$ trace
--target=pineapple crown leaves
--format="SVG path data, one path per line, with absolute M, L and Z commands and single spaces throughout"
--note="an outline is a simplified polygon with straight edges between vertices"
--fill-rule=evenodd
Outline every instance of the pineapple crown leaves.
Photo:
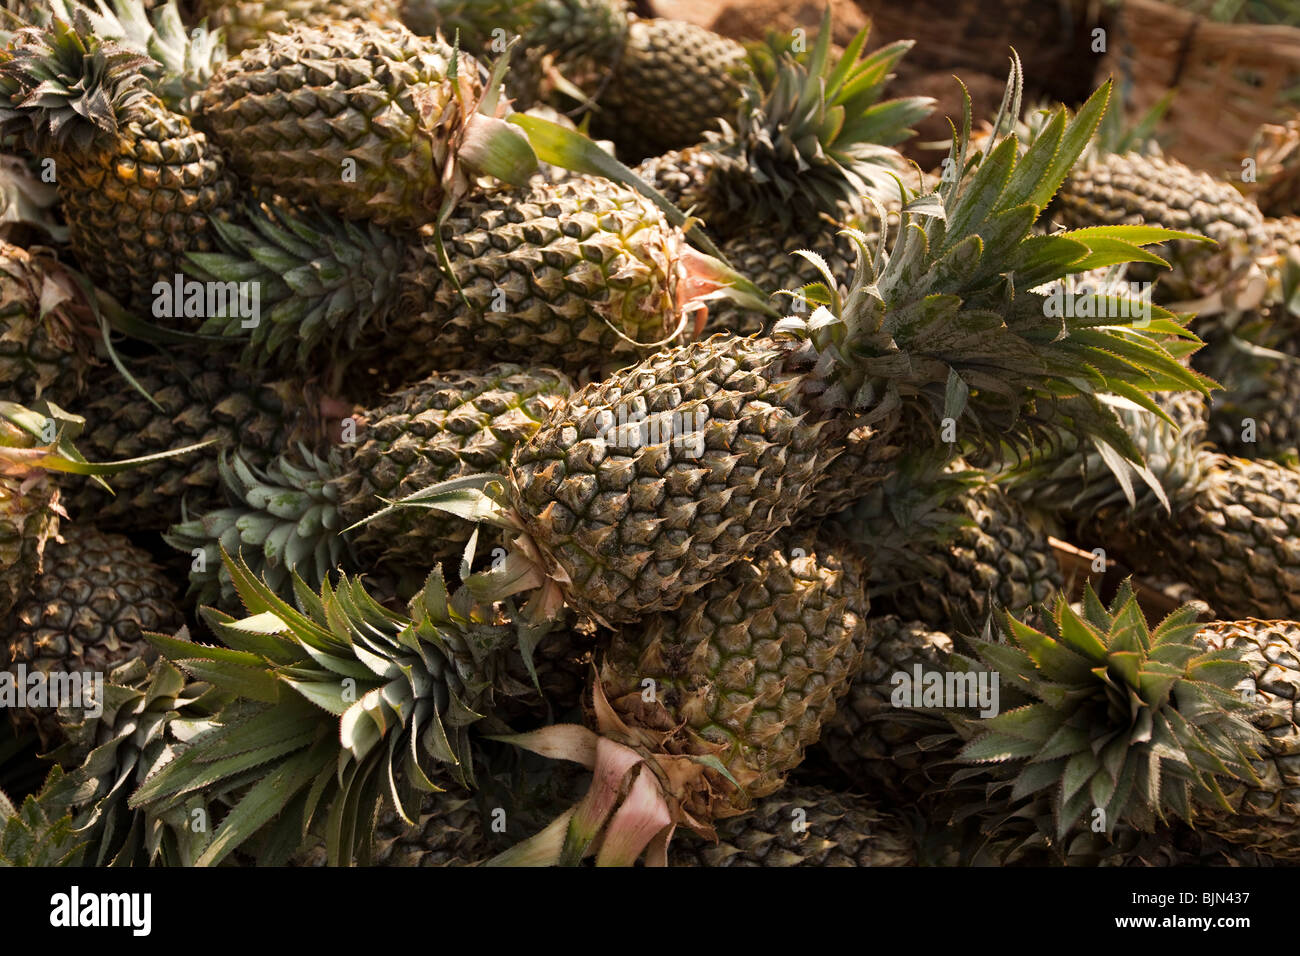
M 0 867 L 23 867 L 78 866 L 82 864 L 88 841 L 76 831 L 71 815 L 49 808 L 44 789 L 39 793 L 30 795 L 17 807 L 0 792 Z M 58 786 L 63 773 L 56 767 L 51 772 L 45 787 Z
M 910 454 L 900 460 L 895 471 L 842 513 L 830 520 L 834 526 L 853 541 L 869 541 L 877 558 L 872 564 L 887 564 L 896 569 L 900 564 L 922 572 L 933 548 L 949 540 L 961 528 L 972 523 L 958 499 L 987 480 L 980 472 L 966 468 L 961 461 L 948 463 L 931 454 Z
M 904 205 L 898 239 L 889 251 L 883 235 L 873 251 L 864 235 L 848 231 L 858 247 L 858 262 L 846 295 L 838 291 L 834 277 L 824 271 L 829 302 L 808 316 L 790 315 L 775 326 L 775 334 L 801 340 L 802 360 L 817 367 L 826 386 L 818 399 L 829 408 L 872 409 L 867 419 L 884 418 L 905 402 L 930 419 L 962 419 L 982 442 L 1003 441 L 1032 445 L 1044 419 L 1091 434 L 1101 433 L 1131 459 L 1136 453 L 1101 397 L 1112 393 L 1157 412 L 1148 392 L 1188 389 L 1208 393 L 1209 381 L 1181 365 L 1171 343 L 1200 341 L 1169 311 L 1119 294 L 1088 294 L 1067 309 L 1054 309 L 1045 287 L 1077 274 L 1132 260 L 1168 264 L 1141 247 L 1189 235 L 1140 225 L 1094 228 L 1047 236 L 1031 235 L 1031 227 L 1077 160 L 1106 108 L 1110 83 L 1099 88 L 1071 121 L 1059 108 L 1023 157 L 1018 155 L 1016 138 L 1002 129 L 1019 110 L 1020 64 L 1015 57 L 989 153 L 970 153 L 970 104 L 966 96 L 962 131 L 956 131 L 946 166 L 954 172 L 931 193 Z
M 88 839 L 95 852 L 94 865 L 118 865 L 156 859 L 166 831 L 173 843 L 184 844 L 192 839 L 192 830 L 183 823 L 157 829 L 146 840 L 135 815 L 125 806 L 132 788 L 144 781 L 149 771 L 168 762 L 188 747 L 190 740 L 214 728 L 213 717 L 232 696 L 202 681 L 191 681 L 172 663 L 160 658 L 150 666 L 137 657 L 112 670 L 105 684 L 103 705 L 98 715 L 60 710 L 60 721 L 68 740 L 50 756 L 61 761 L 76 760 L 76 764 L 58 783 L 46 784 L 50 806 L 75 812 L 76 833 Z M 188 634 L 182 629 L 176 640 L 185 641 Z
M 1102 809 L 1108 834 L 1122 821 L 1145 830 L 1173 816 L 1191 822 L 1196 804 L 1229 808 L 1218 778 L 1258 782 L 1252 766 L 1263 739 L 1247 717 L 1251 706 L 1232 690 L 1250 671 L 1233 650 L 1208 650 L 1197 644 L 1196 608 L 1184 605 L 1150 630 L 1128 581 L 1107 609 L 1089 585 L 1079 614 L 1061 597 L 1044 632 L 1004 615 L 1006 643 L 972 642 L 981 663 L 1000 672 L 1003 683 L 1032 701 L 984 721 L 965 722 L 976 733 L 962 748 L 960 760 L 1014 771 L 1013 800 L 1049 792 L 1055 804 L 1058 838 L 1063 838 L 1086 814 Z
M 1179 498 L 1196 493 L 1204 466 L 1207 426 L 1205 402 L 1200 393 L 1184 392 L 1162 397 L 1158 415 L 1127 403 L 1115 403 L 1114 414 L 1141 457 L 1135 461 L 1122 456 L 1114 446 L 1098 438 L 1083 442 L 1072 436 L 1057 436 L 1052 446 L 1010 468 L 1005 476 L 1011 490 L 1038 509 L 1071 515 L 1075 520 L 1087 519 L 1108 508 L 1134 509 L 1135 515 L 1160 520 L 1178 508 L 1169 496 L 1172 491 Z
M 774 209 L 785 224 L 792 219 L 814 220 L 819 212 L 834 213 L 839 203 L 868 194 L 882 202 L 895 191 L 903 160 L 893 147 L 913 134 L 910 127 L 931 113 L 934 101 L 924 96 L 881 101 L 892 69 L 913 44 L 902 40 L 862 57 L 869 30 L 866 26 L 853 39 L 838 62 L 830 56 L 831 12 L 828 6 L 815 47 L 804 60 L 783 52 L 761 76 L 744 83 L 734 128 L 723 120 L 721 132 L 708 132 L 709 148 L 725 160 L 711 171 L 732 212 L 743 215 L 757 209 Z
M 242 223 L 210 220 L 224 251 L 189 254 L 197 278 L 213 281 L 260 282 L 263 320 L 249 333 L 234 316 L 208 318 L 200 332 L 231 337 L 248 336 L 244 355 L 261 366 L 274 361 L 299 367 L 318 363 L 322 352 L 334 368 L 355 350 L 363 334 L 384 323 L 397 301 L 397 276 L 403 267 L 406 248 L 398 239 L 372 223 L 347 221 L 315 209 L 289 209 L 281 204 L 256 200 L 249 203 Z
M 96 35 L 86 10 L 76 10 L 71 21 L 53 18 L 47 26 L 20 29 L 9 48 L 0 52 L 0 130 L 5 133 L 24 132 L 34 137 L 37 145 L 85 150 L 101 135 L 114 136 L 139 108 L 156 99 L 142 70 L 153 62 L 148 56 Z
M 238 606 L 236 589 L 220 553 L 224 551 L 251 562 L 256 576 L 284 600 L 293 600 L 295 575 L 314 588 L 320 588 L 333 570 L 354 563 L 348 540 L 342 533 L 337 490 L 332 482 L 342 471 L 341 455 L 335 448 L 322 458 L 299 445 L 300 463 L 283 454 L 263 471 L 249 464 L 237 451 L 221 455 L 218 465 L 221 484 L 229 506 L 191 517 L 188 513 L 162 537 L 169 545 L 187 554 L 201 548 L 204 560 L 190 569 L 190 591 L 201 603 L 233 608 Z
M 216 69 L 228 56 L 222 32 L 209 30 L 204 21 L 191 28 L 184 25 L 176 0 L 168 0 L 148 10 L 142 0 L 45 0 L 34 11 L 35 25 L 46 26 L 55 18 L 70 22 L 79 14 L 85 17 L 95 36 L 147 56 L 153 61 L 141 66 L 153 90 L 169 107 L 188 114 L 193 113 L 194 96 L 206 87 Z
M 607 59 L 621 49 L 627 30 L 626 4 L 619 0 L 446 0 L 413 0 L 404 6 L 403 18 L 409 28 L 418 33 L 440 32 L 447 37 L 459 33 L 469 49 L 487 48 L 499 28 L 520 35 L 524 48 L 539 48 L 548 52 L 572 55 L 589 52 Z
M 343 575 L 314 592 L 296 578 L 293 585 L 300 610 L 284 601 L 242 563 L 226 554 L 223 559 L 248 612 L 241 620 L 206 607 L 202 615 L 227 647 L 205 647 L 151 636 L 162 652 L 187 672 L 235 695 L 235 719 L 157 772 L 132 796 L 131 805 L 161 814 L 204 787 L 245 788 L 197 862 L 212 865 L 273 821 L 277 839 L 300 842 L 314 822 L 324 826 L 331 862 L 368 858 L 372 816 L 385 795 L 408 822 L 419 805 L 412 795 L 439 789 L 433 781 L 439 772 L 450 773 L 462 786 L 473 783 L 469 731 L 495 689 L 514 690 L 499 674 L 498 664 L 514 630 L 498 620 L 496 609 L 477 604 L 465 590 L 450 593 L 439 571 L 433 571 L 404 616 L 380 605 L 360 581 Z

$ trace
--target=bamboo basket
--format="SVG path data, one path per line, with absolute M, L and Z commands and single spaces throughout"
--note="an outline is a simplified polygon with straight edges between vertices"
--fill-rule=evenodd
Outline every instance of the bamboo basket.
M 1300 106 L 1300 28 L 1217 23 L 1156 0 L 1120 0 L 1111 12 L 1106 55 L 1100 75 L 1114 75 L 1121 100 L 1130 116 L 1142 116 L 1171 89 L 1178 89 L 1162 127 L 1162 141 L 1170 154 L 1190 165 L 1239 180 L 1254 137 L 1262 124 L 1282 122 Z

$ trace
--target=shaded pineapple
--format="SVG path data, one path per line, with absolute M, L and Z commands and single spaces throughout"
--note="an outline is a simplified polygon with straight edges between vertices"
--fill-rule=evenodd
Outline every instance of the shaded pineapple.
M 200 12 L 206 16 L 211 27 L 224 29 L 227 46 L 233 55 L 259 43 L 270 34 L 287 32 L 298 24 L 319 25 L 332 20 L 366 19 L 378 22 L 397 23 L 402 6 L 398 0 L 384 0 L 361 2 L 357 0 L 205 0 L 200 5 Z
M 1300 524 L 1300 470 L 1268 460 L 1250 460 L 1217 453 L 1205 444 L 1208 415 L 1204 399 L 1198 394 L 1178 393 L 1164 403 L 1179 432 L 1148 412 L 1124 412 L 1126 427 L 1163 490 L 1164 498 L 1134 474 L 1126 476 L 1133 493 L 1133 501 L 1098 451 L 1082 448 L 1031 466 L 1015 493 L 1028 505 L 1053 512 L 1070 530 L 1069 539 L 1087 547 L 1100 547 L 1137 573 L 1177 574 L 1224 619 L 1289 618 L 1300 615 L 1300 559 L 1293 546 Z
M 88 365 L 94 361 L 93 348 L 99 329 L 89 302 L 73 271 L 58 261 L 52 250 L 36 247 L 26 249 L 0 239 L 0 393 L 10 399 L 30 403 L 47 391 L 65 401 L 79 392 Z
M 933 466 L 904 462 L 897 472 L 865 492 L 860 501 L 835 518 L 836 530 L 853 541 L 870 542 L 878 556 L 870 569 L 874 610 L 924 621 L 938 628 L 976 633 L 995 610 L 1006 609 L 1020 615 L 1049 599 L 1064 583 L 1044 527 L 1004 488 L 956 465 L 937 472 Z
M 561 828 L 564 817 L 501 857 L 500 862 L 579 862 L 603 831 L 597 865 L 629 865 L 660 834 L 679 823 L 709 837 L 717 821 L 747 813 L 755 801 L 776 792 L 819 735 L 858 666 L 866 636 L 862 571 L 856 559 L 803 532 L 788 532 L 771 549 L 763 549 L 690 597 L 677 611 L 654 615 L 615 634 L 603 656 L 593 691 L 593 710 L 599 733 L 555 725 L 516 740 L 520 745 L 554 757 L 567 754 L 576 736 L 592 742 L 584 757 L 570 756 L 595 769 L 592 788 L 576 810 L 572 828 Z M 603 792 L 613 781 L 634 776 L 634 801 L 610 816 L 620 794 Z M 653 843 L 650 856 L 661 860 L 667 843 Z
M 908 621 L 892 615 L 868 620 L 868 642 L 862 666 L 825 730 L 813 756 L 818 760 L 824 757 L 851 786 L 860 790 L 910 802 L 942 792 L 944 777 L 929 772 L 938 757 L 921 749 L 920 741 L 944 729 L 893 705 L 894 675 L 905 674 L 912 678 L 918 665 L 923 672 L 944 672 L 954 648 L 951 636 L 921 621 Z M 956 746 L 949 746 L 950 755 L 955 756 Z
M 183 273 L 185 254 L 214 248 L 210 218 L 230 215 L 236 188 L 219 148 L 156 95 L 144 71 L 157 61 L 96 35 L 84 13 L 77 13 L 71 23 L 56 18 L 44 27 L 24 28 L 9 49 L 0 53 L 0 128 L 23 137 L 32 151 L 53 161 L 57 185 L 69 227 L 69 241 L 81 267 L 97 286 L 146 316 L 153 312 L 155 284 Z
M 484 838 L 482 817 L 479 806 L 473 798 L 450 792 L 427 795 L 420 810 L 417 826 L 411 829 L 392 809 L 381 814 L 376 827 L 373 863 L 380 866 L 463 866 L 485 861 L 491 854 L 490 843 Z
M 160 530 L 179 518 L 183 499 L 192 508 L 211 501 L 218 488 L 218 461 L 221 451 L 238 448 L 254 462 L 262 464 L 281 449 L 301 439 L 315 445 L 321 418 L 305 404 L 304 386 L 290 383 L 263 383 L 230 366 L 216 366 L 210 358 L 175 350 L 169 355 L 152 355 L 127 364 L 132 376 L 159 407 L 124 382 L 114 367 L 106 364 L 89 377 L 79 407 L 88 424 L 78 445 L 91 461 L 132 458 L 213 439 L 217 444 L 175 459 L 151 463 L 113 478 L 112 495 L 88 481 L 68 485 L 67 506 L 74 517 L 89 518 L 117 530 Z
M 719 120 L 729 118 L 740 95 L 739 73 L 747 66 L 744 45 L 692 23 L 659 18 L 649 20 L 632 17 L 621 49 L 616 53 L 607 84 L 599 92 L 599 107 L 592 121 L 593 131 L 615 141 L 628 157 L 635 159 L 698 143 L 706 131 L 717 129 Z
M 916 866 L 917 859 L 913 836 L 907 823 L 898 815 L 878 808 L 859 797 L 807 786 L 787 788 L 758 802 L 750 814 L 723 822 L 718 828 L 716 844 L 692 835 L 674 843 L 669 855 L 670 866 L 759 867 L 826 866 Z
M 105 534 L 85 524 L 66 527 L 60 540 L 47 546 L 44 567 L 27 597 L 17 606 L 12 633 L 6 638 L 8 669 L 13 673 L 20 664 L 30 673 L 91 673 L 103 675 L 132 659 L 153 654 L 143 637 L 145 631 L 170 633 L 182 624 L 174 586 L 147 554 L 121 535 Z M 11 711 L 11 716 L 18 728 L 35 724 L 47 750 L 56 745 L 63 734 L 52 707 Z

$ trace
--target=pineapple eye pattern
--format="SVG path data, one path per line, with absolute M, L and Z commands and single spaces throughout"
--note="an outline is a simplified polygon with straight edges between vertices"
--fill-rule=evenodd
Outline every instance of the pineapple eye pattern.
M 997 42 L 1009 75 L 935 85 L 914 61 L 952 53 L 926 30 L 894 42 L 783 10 L 757 42 L 616 0 L 265 0 L 42 0 L 14 5 L 0 51 L 0 309 L 0 864 L 53 865 L 534 866 L 1274 865 L 1300 862 L 1300 377 L 1299 126 L 1278 114 L 1221 169 L 1199 169 L 1174 135 L 1199 106 L 1167 98 L 1138 118 L 1110 79 L 1049 104 L 1044 42 Z M 1126 56 L 1101 25 L 1080 24 L 1096 60 Z

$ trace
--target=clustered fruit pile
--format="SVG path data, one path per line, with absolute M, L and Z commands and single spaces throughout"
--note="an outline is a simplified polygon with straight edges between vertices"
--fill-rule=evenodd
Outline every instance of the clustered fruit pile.
M 0 55 L 0 192 L 0 679 L 0 862 L 198 865 L 646 864 L 724 866 L 977 864 L 1262 865 L 1300 861 L 1300 521 L 1297 220 L 1158 153 L 1118 125 L 1108 82 L 1077 109 L 1023 109 L 1018 59 L 997 117 L 957 116 L 948 157 L 925 173 L 896 151 L 934 103 L 885 92 L 908 43 L 832 48 L 829 16 L 808 43 L 775 38 L 750 48 L 686 23 L 632 16 L 622 0 L 205 1 L 199 11 L 143 0 L 9 1 Z

